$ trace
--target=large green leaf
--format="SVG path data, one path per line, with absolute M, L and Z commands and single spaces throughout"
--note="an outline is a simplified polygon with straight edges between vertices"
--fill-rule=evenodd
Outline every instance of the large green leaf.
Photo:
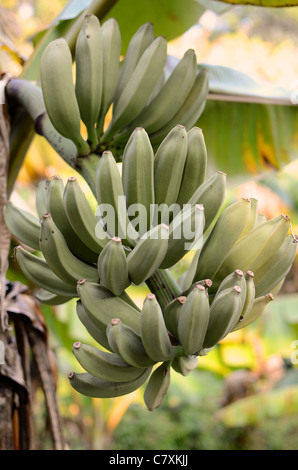
M 231 175 L 257 174 L 271 169 L 278 170 L 298 156 L 298 110 L 292 98 L 293 89 L 289 90 L 260 83 L 245 74 L 226 67 L 201 64 L 200 67 L 208 68 L 210 76 L 210 84 L 208 100 L 204 111 L 197 124 L 203 130 L 209 155 L 217 167 Z
M 107 16 L 116 18 L 119 24 L 122 38 L 122 52 L 125 52 L 130 39 L 137 29 L 143 24 L 150 21 L 154 26 L 154 31 L 156 36 L 161 35 L 165 36 L 168 41 L 181 35 L 198 21 L 199 17 L 205 12 L 206 8 L 201 4 L 195 0 L 141 0 L 137 1 L 131 0 L 119 1 L 115 5 Z

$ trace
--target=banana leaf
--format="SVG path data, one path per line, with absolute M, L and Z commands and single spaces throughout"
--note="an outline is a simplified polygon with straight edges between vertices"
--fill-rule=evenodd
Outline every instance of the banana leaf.
M 298 152 L 298 114 L 292 89 L 286 89 L 257 82 L 247 75 L 227 67 L 214 66 L 200 64 L 209 70 L 210 80 L 209 95 L 205 109 L 197 124 L 203 131 L 209 156 L 216 167 L 225 172 L 230 176 L 245 177 L 282 169 L 286 165 L 297 158 Z

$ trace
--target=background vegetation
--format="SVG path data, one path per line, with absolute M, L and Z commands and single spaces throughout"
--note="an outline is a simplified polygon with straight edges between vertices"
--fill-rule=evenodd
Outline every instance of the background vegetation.
M 57 395 L 67 443 L 69 449 L 212 449 L 243 449 L 298 450 L 298 353 L 296 354 L 298 335 L 298 266 L 296 261 L 278 298 L 268 306 L 262 318 L 250 327 L 233 333 L 206 357 L 201 358 L 197 369 L 187 379 L 175 374 L 172 387 L 162 407 L 151 414 L 145 408 L 139 391 L 117 399 L 96 400 L 81 396 L 72 390 L 65 375 L 78 366 L 71 352 L 72 343 L 78 340 L 90 342 L 90 338 L 77 319 L 73 302 L 57 307 L 41 307 L 47 327 L 57 381 Z M 288 113 L 282 114 L 283 107 L 261 107 L 248 101 L 237 103 L 228 98 L 222 101 L 210 99 L 200 124 L 206 137 L 207 147 L 217 168 L 228 172 L 230 184 L 226 204 L 240 196 L 255 197 L 259 200 L 260 210 L 270 218 L 283 211 L 291 216 L 294 232 L 298 234 L 298 179 L 297 146 L 290 157 L 282 152 L 281 137 L 286 141 L 290 134 L 297 138 L 297 106 L 292 106 Z M 281 9 L 238 6 L 228 7 L 223 3 L 221 15 L 209 9 L 199 18 L 198 22 L 184 32 L 188 19 L 183 17 L 183 25 L 173 32 L 170 24 L 164 34 L 169 37 L 168 52 L 179 59 L 188 47 L 195 49 L 199 63 L 233 68 L 264 84 L 265 88 L 277 90 L 295 90 L 298 86 L 298 7 Z M 34 49 L 33 38 L 53 21 L 68 2 L 60 0 L 2 0 L 0 20 L 0 70 L 17 76 L 22 72 L 24 64 Z M 65 178 L 74 173 L 40 136 L 35 136 L 26 155 L 11 198 L 28 210 L 34 211 L 36 186 L 39 180 L 57 174 Z M 47 423 L 47 410 L 39 382 L 36 376 L 34 411 L 37 443 L 40 449 L 52 448 L 52 442 Z M 27 283 L 11 257 L 7 278 Z M 175 270 L 178 277 L 189 261 L 187 257 Z M 250 124 L 260 124 L 252 135 Z M 245 86 L 235 81 L 231 85 L 239 84 L 245 92 Z M 135 302 L 143 301 L 134 294 Z

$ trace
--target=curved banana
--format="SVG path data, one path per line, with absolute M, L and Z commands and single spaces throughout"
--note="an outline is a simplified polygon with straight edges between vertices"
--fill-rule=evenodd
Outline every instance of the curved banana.
M 161 269 L 169 268 L 173 266 L 181 259 L 192 249 L 198 249 L 197 244 L 201 241 L 203 235 L 205 222 L 204 209 L 203 205 L 196 205 L 187 211 L 183 210 L 177 215 L 173 219 L 169 227 L 169 236 L 167 252 L 160 266 Z
M 153 371 L 150 376 L 144 392 L 144 401 L 149 411 L 152 411 L 157 408 L 161 406 L 167 393 L 170 386 L 171 372 L 171 361 L 167 362 L 164 362 Z
M 271 256 L 276 250 L 278 250 L 287 235 L 290 225 L 289 217 L 282 214 L 258 226 L 237 241 L 226 256 L 217 272 L 216 277 L 218 279 L 222 279 L 234 270 L 238 268 L 245 272 L 250 269 L 255 273 Z
M 170 340 L 169 334 L 166 327 L 161 308 L 154 294 L 148 294 L 143 304 L 140 315 L 140 324 L 141 336 L 144 347 L 149 357 L 156 362 L 167 361 L 175 355 L 175 349 Z
M 181 309 L 187 297 L 185 296 L 178 296 L 170 302 L 167 305 L 164 310 L 163 314 L 166 327 L 170 333 L 173 337 L 178 338 L 178 324 L 179 318 L 181 311 Z
M 293 264 L 294 263 L 297 251 L 297 240 L 290 234 L 285 239 L 277 251 L 272 251 L 271 257 L 260 266 L 254 273 L 254 278 L 256 293 L 256 297 L 262 296 L 272 291 L 287 274 Z
M 274 296 L 270 293 L 269 293 L 254 299 L 252 307 L 250 310 L 242 320 L 237 323 L 233 330 L 234 331 L 241 329 L 247 326 L 255 321 L 261 316 L 265 309 L 268 303 L 274 300 Z
M 139 235 L 130 222 L 128 216 L 126 206 L 126 200 L 123 188 L 121 176 L 116 162 L 113 155 L 110 151 L 104 151 L 97 167 L 95 180 L 97 201 L 99 205 L 97 209 L 97 213 L 99 216 L 105 212 L 108 212 L 106 225 L 111 237 L 116 236 L 122 239 L 124 244 L 128 244 L 130 246 L 134 246 Z
M 214 299 L 224 290 L 228 288 L 230 288 L 236 285 L 238 285 L 241 289 L 241 290 L 246 292 L 246 278 L 242 270 L 238 269 L 237 269 L 231 273 L 222 280 L 215 292 L 216 292 L 215 295 Z
M 106 114 L 112 103 L 116 88 L 120 70 L 121 39 L 121 36 L 119 26 L 117 22 L 114 18 L 110 18 L 101 25 L 103 51 L 102 86 L 102 96 L 100 113 L 99 113 L 97 121 L 97 133 L 99 137 L 102 133 L 104 128 L 104 122 Z
M 202 348 L 209 322 L 210 312 L 209 301 L 207 292 L 204 286 L 198 284 L 190 293 L 183 304 L 179 313 L 178 328 L 178 338 L 184 350 L 185 356 L 194 355 L 198 355 Z
M 69 248 L 74 255 L 83 261 L 97 263 L 98 253 L 91 250 L 85 243 L 85 237 L 82 237 L 82 232 L 78 235 L 75 231 L 68 217 L 63 200 L 64 198 L 64 184 L 62 178 L 58 176 L 54 176 L 49 183 L 46 190 L 47 200 L 47 209 L 41 216 L 41 220 L 45 213 L 50 213 L 55 224 L 63 235 Z
M 155 362 L 148 355 L 145 349 L 140 335 L 134 330 L 123 322 L 118 318 L 111 319 L 111 321 L 106 330 L 107 336 L 111 349 L 127 363 L 134 367 L 138 368 L 151 367 Z
M 250 311 L 252 308 L 253 304 L 255 300 L 255 295 L 256 293 L 254 279 L 254 273 L 250 270 L 245 273 L 246 289 L 246 291 L 242 310 L 238 322 L 236 323 L 236 327 L 240 321 L 241 323 L 243 320 Z M 235 326 L 233 330 L 236 328 Z
M 70 385 L 78 392 L 89 397 L 102 398 L 111 398 L 125 395 L 134 391 L 141 387 L 145 383 L 149 376 L 152 368 L 147 368 L 141 372 L 139 377 L 130 381 L 123 382 L 113 382 L 104 380 L 94 376 L 86 372 L 82 373 L 78 373 L 72 372 L 68 374 Z
M 105 336 L 107 327 L 112 319 L 116 317 L 120 319 L 125 324 L 130 327 L 138 333 L 140 332 L 140 312 L 135 308 L 130 305 L 120 297 L 113 294 L 110 291 L 99 284 L 82 280 L 77 283 L 77 290 L 83 306 L 92 319 L 95 319 L 97 326 Z
M 167 252 L 168 246 L 168 227 L 164 224 L 160 224 L 147 232 L 141 237 L 137 244 L 127 256 L 128 274 L 130 279 L 134 284 L 139 285 L 146 281 L 160 266 Z
M 98 139 L 96 129 L 96 125 L 101 108 L 103 75 L 103 47 L 102 34 L 99 20 L 94 14 L 87 14 L 84 18 L 82 26 L 77 38 L 75 50 L 76 74 L 75 91 L 81 118 L 86 127 L 88 136 L 88 142 L 92 150 L 98 145 Z
M 163 222 L 169 225 L 169 210 L 172 205 L 176 204 L 182 179 L 183 171 L 186 159 L 187 151 L 187 133 L 185 127 L 179 124 L 172 129 L 161 143 L 155 154 L 154 163 L 154 181 L 155 201 L 158 211 L 160 210 L 159 218 L 155 217 L 155 224 Z
M 148 134 L 151 134 L 160 129 L 168 123 L 182 106 L 189 93 L 190 92 L 195 80 L 197 71 L 196 55 L 193 49 L 188 49 L 178 63 L 160 90 L 152 100 L 142 110 L 130 127 L 140 126 L 145 128 Z
M 113 114 L 111 122 L 103 136 L 103 141 L 107 142 L 113 135 L 125 129 L 139 114 L 143 110 L 163 71 L 167 57 L 167 42 L 165 38 L 161 36 L 155 39 L 144 51 L 121 94 L 113 110 Z
M 152 209 L 155 201 L 154 190 L 154 153 L 147 133 L 144 128 L 138 127 L 132 133 L 124 149 L 122 160 L 122 180 L 123 188 L 126 199 L 126 203 L 129 217 L 132 218 L 134 209 L 139 214 L 140 220 L 138 231 L 141 235 L 150 230 L 153 218 Z
M 79 239 L 82 240 L 89 250 L 98 255 L 108 243 L 110 239 L 108 234 L 100 224 L 99 224 L 86 196 L 83 191 L 78 181 L 75 177 L 69 177 L 65 186 L 63 194 L 63 202 L 66 214 L 74 232 Z M 97 260 L 97 256 L 94 256 L 94 260 Z
M 98 274 L 96 266 L 88 264 L 76 257 L 69 249 L 63 235 L 55 224 L 50 214 L 44 214 L 41 224 L 40 237 L 40 249 L 47 263 L 54 273 L 63 280 L 68 283 L 72 283 L 76 285 L 77 281 L 83 278 L 95 282 L 98 280 Z
M 241 289 L 237 286 L 233 286 L 222 291 L 213 302 L 210 308 L 210 318 L 202 349 L 212 348 L 214 346 L 232 331 L 240 318 L 243 305 L 243 301 L 241 295 Z
M 95 317 L 91 316 L 90 314 L 84 307 L 80 298 L 76 303 L 76 312 L 79 319 L 82 324 L 83 324 L 87 331 L 96 342 L 107 350 L 112 352 L 105 331 L 102 327 L 102 323 L 97 321 Z
M 39 181 L 36 190 L 35 204 L 38 217 L 41 218 L 47 211 L 48 213 L 48 189 L 51 179 L 49 178 Z
M 210 234 L 204 244 L 201 251 L 197 266 L 197 270 L 195 276 L 196 279 L 208 278 L 213 279 L 225 257 L 229 252 L 241 235 L 247 223 L 251 213 L 251 204 L 249 200 L 244 198 L 241 198 L 224 209 L 217 220 Z
M 40 303 L 50 305 L 59 305 L 63 304 L 67 302 L 72 298 L 73 298 L 73 295 L 67 296 L 58 295 L 48 291 L 44 289 L 39 289 L 38 291 L 34 293 L 34 296 Z
M 75 92 L 72 74 L 72 56 L 68 44 L 64 38 L 58 38 L 49 43 L 42 55 L 40 65 L 40 78 L 46 110 L 53 125 L 58 132 L 63 136 L 73 141 L 77 148 L 79 155 L 87 155 L 90 151 L 90 147 L 81 135 L 81 124 L 79 108 Z
M 110 290 L 115 295 L 120 295 L 130 284 L 130 280 L 128 274 L 128 265 L 126 255 L 120 239 L 121 238 L 115 237 L 110 240 L 102 251 L 99 256 L 97 265 L 99 274 L 100 284 Z
M 113 100 L 113 104 L 117 104 L 119 98 L 130 79 L 132 74 L 136 67 L 141 57 L 144 52 L 155 39 L 152 23 L 147 22 L 141 26 L 135 33 L 130 40 L 127 49 L 124 59 L 121 65 L 121 69 L 118 80 L 116 89 Z
M 150 139 L 153 146 L 158 145 L 162 141 L 172 128 L 179 124 L 183 125 L 188 130 L 196 124 L 204 109 L 209 89 L 209 83 L 208 70 L 202 69 L 197 75 L 193 85 L 187 97 L 184 101 L 182 105 L 172 119 L 170 119 L 168 123 L 160 129 L 150 135 Z
M 223 203 L 225 198 L 226 186 L 226 174 L 220 171 L 218 171 L 210 177 L 201 184 L 196 190 L 192 196 L 187 203 L 187 205 L 191 205 L 200 204 L 204 206 L 205 220 L 205 233 L 209 227 L 216 216 Z
M 201 129 L 197 127 L 194 127 L 187 132 L 187 154 L 177 201 L 181 208 L 186 204 L 195 192 L 198 187 L 204 182 L 206 176 L 207 160 L 207 152 L 203 133 Z
M 27 211 L 19 208 L 14 204 L 10 201 L 4 205 L 3 210 L 3 214 L 5 222 L 8 228 L 13 235 L 22 243 L 26 245 L 34 250 L 39 250 L 39 241 L 40 223 L 38 219 L 33 215 Z
M 257 222 L 258 212 L 257 214 L 258 206 L 258 200 L 254 198 L 251 197 L 249 198 L 250 202 L 250 215 L 248 219 L 247 223 L 243 230 L 243 231 L 240 236 L 241 237 L 245 236 L 246 234 L 254 228 L 255 228 Z
M 29 252 L 20 246 L 15 248 L 15 256 L 25 276 L 34 284 L 38 287 L 57 295 L 69 298 L 76 297 L 78 296 L 75 287 L 61 280 L 50 268 L 44 259 L 34 254 Z
M 174 370 L 178 373 L 184 376 L 190 375 L 188 374 L 197 367 L 198 363 L 198 356 L 190 355 L 192 356 L 176 356 L 173 360 L 171 365 Z
M 80 365 L 88 372 L 94 376 L 107 381 L 118 382 L 125 382 L 136 379 L 144 370 L 132 366 L 127 363 L 120 357 L 117 354 L 101 350 L 91 345 L 81 343 L 78 341 L 73 344 L 73 352 Z

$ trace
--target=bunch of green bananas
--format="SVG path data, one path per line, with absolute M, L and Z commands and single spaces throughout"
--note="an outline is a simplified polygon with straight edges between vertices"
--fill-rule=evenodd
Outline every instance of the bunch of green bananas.
M 95 187 L 99 211 L 94 211 L 75 177 L 70 177 L 65 185 L 59 176 L 39 183 L 36 198 L 37 218 L 8 202 L 3 213 L 9 229 L 24 244 L 16 248 L 16 258 L 25 275 L 40 289 L 36 295 L 37 299 L 48 304 L 58 304 L 77 297 L 77 316 L 100 348 L 79 343 L 74 344 L 73 351 L 85 372 L 69 374 L 70 384 L 81 393 L 97 397 L 112 397 L 128 393 L 139 388 L 148 380 L 143 398 L 149 410 L 160 406 L 169 388 L 172 369 L 185 376 L 197 365 L 198 357 L 204 355 L 231 332 L 247 325 L 256 320 L 282 284 L 295 258 L 297 237 L 292 234 L 289 217 L 284 215 L 268 220 L 258 214 L 256 199 L 242 198 L 227 207 L 217 216 L 225 198 L 226 175 L 219 171 L 208 177 L 206 172 L 207 154 L 202 131 L 196 127 L 187 131 L 183 125 L 176 125 L 168 133 L 155 152 L 145 129 L 137 126 L 124 148 L 121 172 L 111 151 L 105 151 L 100 159 L 96 170 Z M 166 304 L 160 304 L 158 285 L 148 294 L 140 310 L 126 292 L 128 285 L 147 283 L 159 272 L 168 272 L 192 248 L 195 255 L 188 269 L 178 280 L 179 291 Z M 113 217 L 108 218 L 105 213 L 112 208 Z M 143 213 L 144 217 L 136 218 L 134 212 Z
M 133 130 L 138 126 L 145 127 L 153 144 L 158 145 L 175 125 L 182 124 L 188 129 L 196 123 L 204 108 L 208 91 L 208 76 L 205 70 L 198 72 L 196 56 L 193 50 L 188 50 L 169 76 L 165 72 L 167 57 L 167 41 L 163 36 L 155 37 L 152 23 L 143 24 L 131 38 L 124 60 L 121 60 L 121 36 L 118 24 L 114 18 L 109 19 L 101 25 L 96 16 L 87 13 L 77 39 L 75 51 L 75 86 L 73 82 L 72 55 L 65 38 L 54 39 L 47 47 L 41 59 L 41 84 L 46 110 L 55 129 L 64 137 L 73 141 L 80 157 L 94 152 L 100 155 L 107 146 L 120 154 Z M 105 118 L 112 105 L 112 119 L 105 130 Z M 87 141 L 82 137 L 82 121 L 86 127 Z

